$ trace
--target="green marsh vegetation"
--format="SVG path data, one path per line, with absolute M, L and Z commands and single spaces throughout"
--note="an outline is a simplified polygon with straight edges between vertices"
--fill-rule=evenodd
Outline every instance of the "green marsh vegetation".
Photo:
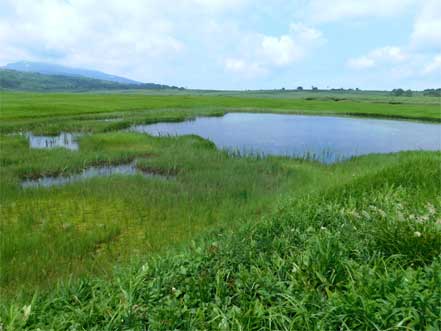
M 73 94 L 59 93 L 45 94 L 14 92 L 2 92 L 0 120 L 0 133 L 11 133 L 20 130 L 30 130 L 43 133 L 56 133 L 63 130 L 95 132 L 110 131 L 136 123 L 145 123 L 161 120 L 175 121 L 199 115 L 221 115 L 229 111 L 275 112 L 282 113 L 299 113 L 323 115 L 327 114 L 369 116 L 416 119 L 441 122 L 440 107 L 440 99 L 436 97 L 418 97 L 412 98 L 387 96 L 388 100 L 380 98 L 380 102 L 375 102 L 375 94 L 368 93 L 339 101 L 332 100 L 327 93 L 313 93 L 309 101 L 307 97 L 279 97 L 275 94 L 265 94 L 241 93 L 213 95 L 209 92 L 199 95 L 195 92 L 184 94 L 172 91 L 153 95 L 133 94 Z M 106 118 L 121 118 L 119 122 L 102 122 Z
M 119 259 L 128 259 L 140 252 L 157 251 L 168 242 L 173 243 L 190 238 L 202 229 L 220 222 L 234 222 L 233 218 L 266 209 L 264 201 L 269 200 L 284 186 L 293 185 L 291 171 L 276 160 L 261 160 L 249 158 L 238 158 L 217 151 L 212 144 L 193 136 L 178 138 L 152 138 L 145 135 L 128 133 L 113 133 L 82 137 L 80 141 L 81 151 L 74 152 L 61 149 L 28 151 L 26 138 L 4 138 L 3 162 L 11 165 L 3 167 L 2 200 L 6 202 L 2 209 L 2 219 L 10 221 L 1 223 L 4 235 L 2 261 L 4 268 L 0 279 L 3 286 L 15 288 L 27 283 L 38 285 L 74 273 L 78 274 L 108 265 Z M 42 174 L 53 175 L 76 172 L 91 165 L 97 165 L 129 162 L 136 158 L 138 168 L 173 176 L 167 180 L 159 178 L 144 178 L 140 176 L 116 176 L 112 178 L 98 178 L 61 187 L 22 190 L 19 186 L 19 178 L 34 178 Z M 25 153 L 29 159 L 22 160 Z M 32 272 L 36 269 L 47 272 Z
M 441 157 L 439 152 L 406 152 L 388 155 L 371 155 L 328 166 L 316 162 L 278 157 L 241 156 L 217 150 L 211 143 L 196 136 L 160 137 L 117 131 L 134 123 L 147 123 L 160 120 L 178 120 L 199 115 L 219 115 L 230 109 L 266 111 L 330 113 L 369 113 L 379 116 L 401 116 L 440 121 L 439 106 L 416 104 L 375 104 L 365 101 L 344 102 L 243 97 L 114 95 L 4 93 L 2 100 L 0 153 L 1 285 L 2 297 L 0 316 L 2 327 L 8 330 L 67 329 L 90 330 L 182 330 L 299 329 L 324 330 L 383 329 L 436 330 L 440 328 L 441 272 Z M 74 173 L 93 165 L 120 164 L 134 161 L 139 169 L 168 175 L 169 179 L 138 176 L 116 176 L 92 179 L 60 187 L 29 189 L 20 188 L 20 179 Z M 79 138 L 80 150 L 30 150 L 25 136 L 6 135 L 13 132 L 29 130 L 49 134 L 70 131 L 89 133 Z M 107 118 L 123 118 L 115 122 L 101 121 Z

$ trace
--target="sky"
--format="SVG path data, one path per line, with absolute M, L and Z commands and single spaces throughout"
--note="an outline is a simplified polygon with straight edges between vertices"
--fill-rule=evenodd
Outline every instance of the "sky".
M 203 89 L 253 89 L 294 88 L 298 87 L 384 89 L 400 88 L 423 89 L 441 86 L 441 0 L 174 0 L 0 0 L 0 65 L 23 60 L 53 63 L 102 71 L 145 82 L 151 82 Z

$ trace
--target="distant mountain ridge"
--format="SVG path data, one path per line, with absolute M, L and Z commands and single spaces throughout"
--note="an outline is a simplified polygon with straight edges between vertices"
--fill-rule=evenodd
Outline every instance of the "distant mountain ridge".
M 49 75 L 57 75 L 77 77 L 83 77 L 108 81 L 124 84 L 144 84 L 137 81 L 122 77 L 105 73 L 99 71 L 77 68 L 70 67 L 54 64 L 40 62 L 20 61 L 19 62 L 11 63 L 3 67 L 3 69 L 15 70 L 16 71 L 37 73 Z
M 136 84 L 130 83 L 121 83 L 113 81 L 97 79 L 79 76 L 55 75 L 51 75 L 38 73 L 13 70 L 0 68 L 0 89 L 10 90 L 27 91 L 47 92 L 54 91 L 79 92 L 88 91 L 111 90 L 151 89 L 178 89 L 178 87 L 151 83 L 140 83 Z

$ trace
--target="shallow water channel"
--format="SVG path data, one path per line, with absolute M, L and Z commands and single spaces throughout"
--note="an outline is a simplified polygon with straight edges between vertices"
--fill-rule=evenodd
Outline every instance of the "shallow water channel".
M 96 177 L 106 177 L 114 175 L 141 175 L 147 177 L 153 177 L 166 178 L 166 177 L 151 173 L 142 171 L 136 168 L 135 163 L 128 164 L 116 165 L 98 166 L 86 168 L 81 172 L 70 175 L 50 176 L 46 176 L 35 179 L 29 179 L 22 181 L 21 186 L 24 188 L 48 187 L 55 186 L 60 186 L 83 180 Z
M 255 153 L 267 155 L 276 155 L 300 157 L 310 157 L 326 163 L 331 163 L 355 156 L 373 153 L 387 153 L 408 150 L 441 150 L 441 125 L 429 123 L 396 120 L 344 117 L 246 113 L 229 113 L 221 117 L 201 117 L 183 122 L 163 123 L 132 126 L 130 130 L 155 135 L 181 135 L 194 134 L 210 140 L 219 148 L 239 151 L 244 154 Z

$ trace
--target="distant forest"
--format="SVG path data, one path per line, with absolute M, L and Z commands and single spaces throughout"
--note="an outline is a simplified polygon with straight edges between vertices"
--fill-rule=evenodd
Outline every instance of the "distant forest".
M 183 89 L 176 86 L 171 86 L 151 83 L 133 84 L 126 84 L 90 78 L 69 76 L 57 75 L 48 75 L 36 73 L 16 71 L 14 70 L 0 69 L 0 89 L 31 91 L 80 91 L 103 90 L 148 89 Z
M 398 89 L 393 89 L 391 93 L 396 96 L 412 96 L 413 91 L 411 90 L 405 90 L 400 88 Z M 435 96 L 440 97 L 441 95 L 441 88 L 437 88 L 439 89 L 427 89 L 423 90 L 423 95 L 430 96 Z
M 45 91 L 50 92 L 65 91 L 78 92 L 108 90 L 119 90 L 150 89 L 159 90 L 163 89 L 184 90 L 183 87 L 164 85 L 151 83 L 130 84 L 77 76 L 51 75 L 5 69 L 0 69 L 0 89 L 26 91 L 44 92 Z M 291 90 L 283 88 L 278 91 L 284 92 L 301 91 L 346 93 L 357 92 L 363 92 L 360 88 L 352 89 L 334 88 L 327 90 L 322 90 L 314 86 L 309 89 L 305 89 L 301 86 Z M 394 96 L 405 96 L 409 97 L 413 96 L 415 91 L 398 88 L 393 90 L 389 93 Z M 418 95 L 422 94 L 426 96 L 441 97 L 441 88 L 426 89 L 422 92 L 418 91 Z

